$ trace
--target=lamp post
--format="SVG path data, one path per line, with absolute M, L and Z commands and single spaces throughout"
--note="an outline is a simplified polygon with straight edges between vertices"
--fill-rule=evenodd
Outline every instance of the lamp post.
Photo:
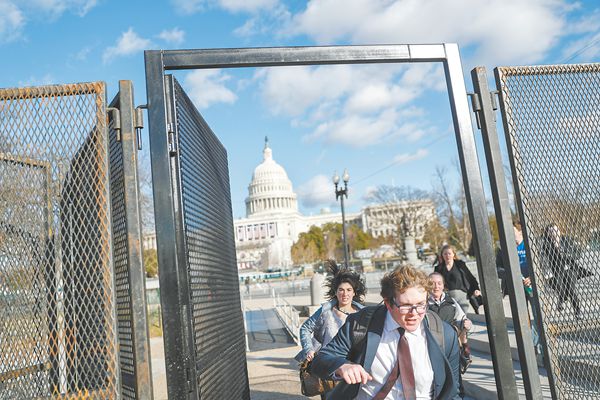
M 345 267 L 348 268 L 349 266 L 348 248 L 347 241 L 345 220 L 344 197 L 348 198 L 347 197 L 348 192 L 347 189 L 349 179 L 349 175 L 346 168 L 342 177 L 344 184 L 344 188 L 337 188 L 340 182 L 340 178 L 336 172 L 334 172 L 333 181 L 335 187 L 336 201 L 339 197 L 341 203 L 342 221 L 342 235 L 343 239 L 344 253 Z

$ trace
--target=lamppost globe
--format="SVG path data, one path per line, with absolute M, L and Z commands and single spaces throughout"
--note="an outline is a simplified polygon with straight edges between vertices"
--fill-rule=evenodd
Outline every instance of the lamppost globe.
M 336 171 L 335 171 L 333 176 L 332 179 L 333 182 L 336 186 L 336 188 L 339 183 L 340 179 L 340 178 Z
M 350 178 L 348 173 L 346 168 L 344 171 L 343 177 L 342 177 L 345 184 L 347 184 L 349 182 L 349 178 Z M 339 182 L 339 177 L 338 180 Z

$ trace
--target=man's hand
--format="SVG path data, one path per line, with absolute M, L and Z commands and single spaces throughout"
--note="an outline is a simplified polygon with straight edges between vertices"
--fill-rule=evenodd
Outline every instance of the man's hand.
M 467 318 L 466 317 L 463 321 L 463 328 L 468 331 L 469 330 L 471 329 L 472 325 L 472 321 Z
M 312 351 L 312 350 L 308 352 L 306 356 L 306 360 L 311 361 L 313 360 L 311 359 L 313 359 L 315 355 L 315 351 Z
M 344 380 L 348 384 L 365 384 L 369 381 L 373 379 L 371 375 L 367 373 L 361 365 L 357 364 L 344 364 L 335 371 L 335 375 L 340 378 Z
M 523 278 L 523 284 L 527 287 L 531 287 L 531 280 L 528 276 L 528 278 Z

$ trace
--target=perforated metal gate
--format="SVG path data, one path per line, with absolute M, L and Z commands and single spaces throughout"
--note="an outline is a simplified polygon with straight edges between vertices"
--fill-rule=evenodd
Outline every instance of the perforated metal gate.
M 117 399 L 152 398 L 138 204 L 137 163 L 133 116 L 133 95 L 130 81 L 120 81 L 120 91 L 110 106 L 122 109 L 107 119 L 105 83 L 61 85 L 19 89 L 0 89 L 0 399 L 66 398 Z
M 224 148 L 174 77 L 168 75 L 165 79 L 167 98 L 167 108 L 171 117 L 172 139 L 171 153 L 174 180 L 173 187 L 179 226 L 176 239 L 181 257 L 179 267 L 188 285 L 180 288 L 185 300 L 182 326 L 165 324 L 165 341 L 176 340 L 173 336 L 183 335 L 187 339 L 185 348 L 189 385 L 186 395 L 204 400 L 215 399 L 249 399 L 249 390 L 246 366 L 244 328 L 240 303 L 234 240 L 227 154 Z M 169 383 L 169 396 L 181 388 L 174 388 L 172 379 Z M 162 302 L 169 302 L 173 298 L 163 292 Z M 160 249 L 161 238 L 157 237 Z
M 119 81 L 119 92 L 110 104 L 111 110 L 119 110 L 115 113 L 109 113 L 110 179 L 114 265 L 116 301 L 117 330 L 119 346 L 119 358 L 122 398 L 151 400 L 153 395 L 145 289 L 145 277 L 142 256 L 142 239 L 140 215 L 140 198 L 137 165 L 137 152 L 140 145 L 136 129 L 142 126 L 134 110 L 133 89 L 131 81 Z
M 524 227 L 526 248 L 534 273 L 534 286 L 538 297 L 553 397 L 557 399 L 590 399 L 600 397 L 600 99 L 600 64 L 530 67 L 503 67 L 495 70 L 518 205 Z

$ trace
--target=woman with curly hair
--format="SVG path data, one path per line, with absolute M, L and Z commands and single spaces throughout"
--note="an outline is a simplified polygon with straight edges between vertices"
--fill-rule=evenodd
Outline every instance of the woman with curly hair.
M 300 329 L 300 337 L 302 349 L 295 358 L 297 361 L 312 360 L 317 352 L 329 342 L 337 333 L 341 326 L 345 323 L 347 316 L 363 308 L 362 302 L 366 291 L 365 284 L 358 274 L 346 268 L 340 268 L 334 260 L 328 260 L 329 268 L 332 275 L 326 279 L 325 285 L 328 289 L 326 296 L 329 300 L 304 322 Z

